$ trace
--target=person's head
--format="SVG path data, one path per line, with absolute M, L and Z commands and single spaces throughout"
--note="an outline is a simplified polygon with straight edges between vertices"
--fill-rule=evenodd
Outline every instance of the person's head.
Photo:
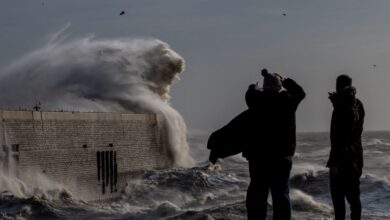
M 336 91 L 340 91 L 345 88 L 348 87 L 352 86 L 352 78 L 348 75 L 344 74 L 337 76 L 336 85 Z
M 277 75 L 270 73 L 269 74 L 267 69 L 263 69 L 261 73 L 264 78 L 263 83 L 263 90 L 266 91 L 273 91 L 277 92 L 281 90 L 282 89 L 282 85 L 280 79 Z

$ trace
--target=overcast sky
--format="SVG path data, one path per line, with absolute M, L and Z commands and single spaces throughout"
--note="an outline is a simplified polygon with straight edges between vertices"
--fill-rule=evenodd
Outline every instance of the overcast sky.
M 262 82 L 259 72 L 261 68 L 267 68 L 271 71 L 280 73 L 297 81 L 306 89 L 307 97 L 297 111 L 297 127 L 299 131 L 328 131 L 330 122 L 331 106 L 327 98 L 327 92 L 335 89 L 335 80 L 338 74 L 347 73 L 353 77 L 358 93 L 366 108 L 366 130 L 390 130 L 390 124 L 390 21 L 390 0 L 384 0 L 253 0 L 126 0 L 45 0 L 5 0 L 0 2 L 0 67 L 4 67 L 17 58 L 44 45 L 47 41 L 50 34 L 60 29 L 69 23 L 71 25 L 67 32 L 69 38 L 82 37 L 88 34 L 93 34 L 98 38 L 156 38 L 166 42 L 186 60 L 187 67 L 179 83 L 172 88 L 172 105 L 181 113 L 190 129 L 214 130 L 222 126 L 239 113 L 246 109 L 244 94 L 249 84 L 258 81 Z M 118 14 L 123 10 L 127 13 L 122 16 Z

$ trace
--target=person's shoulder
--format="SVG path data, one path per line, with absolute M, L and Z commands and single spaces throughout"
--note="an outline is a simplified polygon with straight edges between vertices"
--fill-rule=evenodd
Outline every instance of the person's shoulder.
M 356 98 L 356 101 L 357 105 L 361 106 L 362 108 L 364 106 L 362 101 L 360 99 Z
M 358 107 L 361 113 L 362 112 L 364 115 L 365 110 L 364 106 L 361 100 L 357 98 L 356 97 L 356 102 Z

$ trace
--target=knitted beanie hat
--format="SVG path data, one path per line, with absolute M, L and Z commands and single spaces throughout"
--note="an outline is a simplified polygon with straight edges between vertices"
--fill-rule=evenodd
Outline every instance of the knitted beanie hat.
M 267 69 L 263 69 L 261 73 L 264 78 L 263 85 L 263 90 L 266 91 L 275 91 L 277 92 L 281 90 L 282 89 L 282 85 L 279 77 L 274 74 L 270 73 L 269 74 Z

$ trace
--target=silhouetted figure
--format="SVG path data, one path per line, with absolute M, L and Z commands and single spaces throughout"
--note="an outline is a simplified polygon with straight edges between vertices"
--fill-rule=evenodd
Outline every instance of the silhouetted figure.
M 125 11 L 121 11 L 119 15 L 121 16 L 125 14 Z
M 351 209 L 351 220 L 361 220 L 360 177 L 362 173 L 363 163 L 363 152 L 361 140 L 365 113 L 363 105 L 361 101 L 355 97 L 356 93 L 356 89 L 352 85 L 352 78 L 347 75 L 341 75 L 337 78 L 336 87 L 336 92 L 329 93 L 329 98 L 333 105 L 334 109 L 332 115 L 330 136 L 331 140 L 331 147 L 330 156 L 326 166 L 330 168 L 330 182 L 331 194 L 334 207 L 335 217 L 336 220 L 344 220 L 346 215 L 345 198 L 347 199 Z
M 245 98 L 249 109 L 241 113 L 225 126 L 211 134 L 207 147 L 211 150 L 209 159 L 212 163 L 216 162 L 218 158 L 224 158 L 242 152 L 249 162 L 249 169 L 251 181 L 247 193 L 247 203 L 248 219 L 260 220 L 266 218 L 267 208 L 267 198 L 270 189 L 273 199 L 274 219 L 291 219 L 291 206 L 289 196 L 289 180 L 292 163 L 292 157 L 295 151 L 296 139 L 295 113 L 298 106 L 305 96 L 304 90 L 294 80 L 287 78 L 285 79 L 279 75 L 270 73 L 265 69 L 261 71 L 264 78 L 263 89 L 258 88 L 257 84 L 250 85 L 246 93 Z M 284 86 L 285 90 L 281 91 Z
M 251 181 L 247 193 L 247 203 L 248 219 L 265 219 L 267 210 L 267 198 L 270 189 L 273 202 L 273 218 L 282 220 L 287 219 L 291 219 L 291 205 L 289 197 L 289 180 L 292 163 L 292 157 L 295 153 L 296 139 L 296 132 L 295 113 L 299 104 L 305 98 L 305 93 L 302 87 L 297 84 L 294 80 L 282 77 L 278 74 L 270 74 L 265 68 L 262 72 L 264 79 L 262 90 L 258 89 L 256 85 L 250 85 L 246 95 L 246 101 L 250 111 L 252 112 L 255 124 L 252 144 L 243 151 L 243 156 L 247 158 L 249 162 L 249 168 Z M 281 91 L 282 87 L 286 89 Z

